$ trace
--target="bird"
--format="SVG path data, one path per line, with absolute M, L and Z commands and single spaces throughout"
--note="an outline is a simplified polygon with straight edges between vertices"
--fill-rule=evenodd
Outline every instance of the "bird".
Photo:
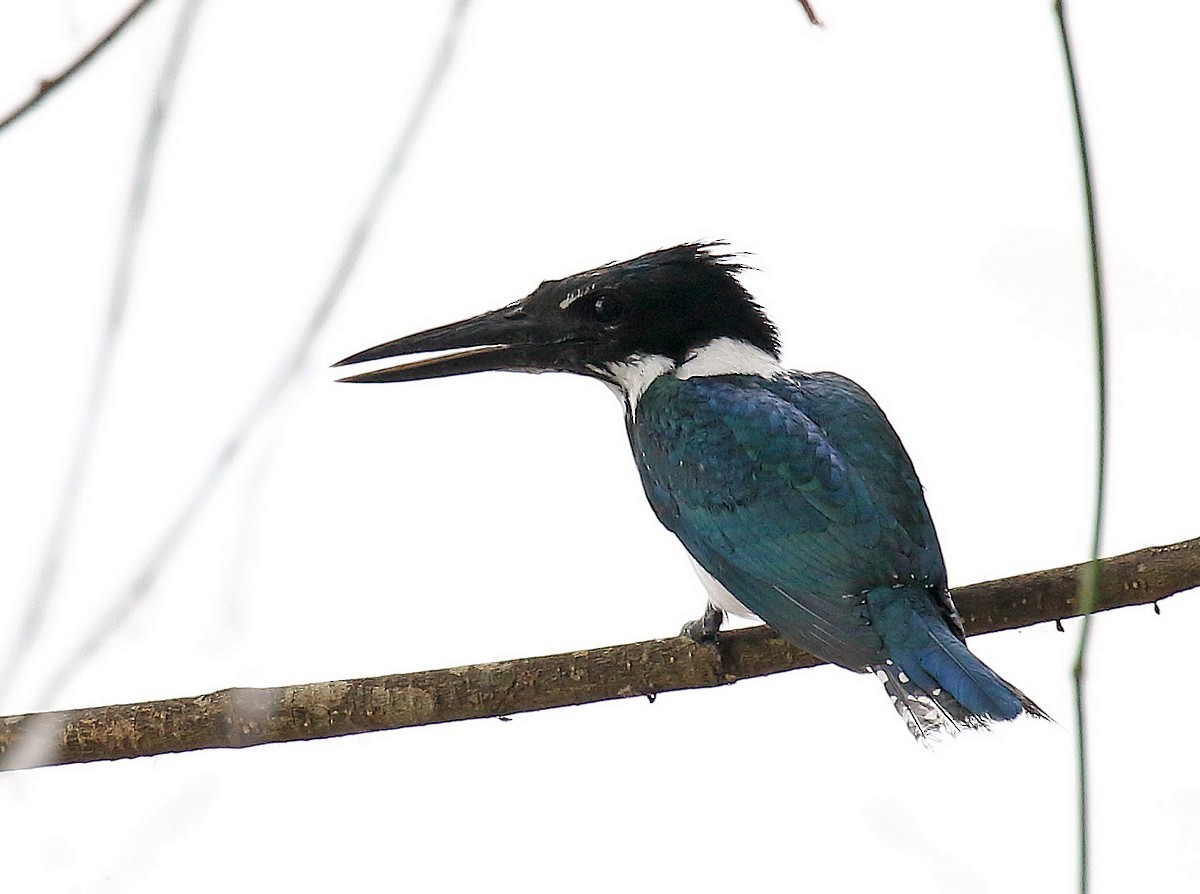
M 747 267 L 722 241 L 684 243 L 539 284 L 528 296 L 480 315 L 399 338 L 348 356 L 334 367 L 413 355 L 427 356 L 338 380 L 361 383 L 403 382 L 489 371 L 567 372 L 602 381 L 623 403 L 626 431 L 646 497 L 656 517 L 684 546 L 708 594 L 703 616 L 685 625 L 682 634 L 700 642 L 714 642 L 728 614 L 760 619 L 782 638 L 832 664 L 878 677 L 913 736 L 929 743 L 946 733 L 1045 712 L 968 650 L 960 614 L 952 599 L 939 540 L 913 463 L 885 414 L 864 388 L 833 372 L 806 373 L 783 368 L 778 330 L 740 280 Z

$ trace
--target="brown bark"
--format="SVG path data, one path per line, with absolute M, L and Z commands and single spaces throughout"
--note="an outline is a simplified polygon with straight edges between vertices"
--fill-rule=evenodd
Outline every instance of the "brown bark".
M 718 650 L 678 637 L 554 655 L 416 673 L 258 689 L 232 688 L 201 696 L 0 718 L 0 765 L 7 770 L 215 748 L 236 748 L 510 714 L 677 690 L 709 687 L 823 663 L 779 639 L 767 628 L 757 627 L 721 634 Z M 958 588 L 954 594 L 970 635 L 1022 627 L 1077 615 L 1077 579 L 1083 564 L 1048 570 Z M 1154 547 L 1103 560 L 1096 611 L 1150 603 L 1200 585 L 1200 538 L 1162 547 Z

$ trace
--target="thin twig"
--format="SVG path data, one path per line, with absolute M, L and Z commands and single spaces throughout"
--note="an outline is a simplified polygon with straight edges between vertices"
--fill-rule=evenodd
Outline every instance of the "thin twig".
M 130 294 L 134 268 L 162 137 L 172 105 L 175 90 L 200 0 L 187 0 L 180 10 L 149 109 L 136 158 L 121 240 L 118 245 L 115 272 L 101 341 L 89 379 L 91 386 L 84 408 L 71 459 L 45 549 L 24 614 L 0 677 L 0 704 L 37 639 L 53 595 L 75 521 L 86 472 L 93 449 L 98 422 L 106 398 Z
M 696 688 L 705 688 L 822 663 L 760 626 L 722 634 L 717 649 L 682 637 L 443 670 L 261 689 L 230 689 L 195 697 L 0 718 L 0 767 L 11 769 L 324 738 L 484 717 L 505 717 L 518 713 Z M 955 594 L 967 631 L 974 635 L 1053 621 L 1078 614 L 1077 586 L 1087 563 L 958 588 Z M 1149 548 L 1102 561 L 1097 611 L 1156 602 L 1176 593 L 1200 586 L 1200 542 L 1200 538 L 1168 546 Z
M 799 0 L 812 26 L 824 27 L 824 23 L 820 19 L 816 13 L 809 0 Z
M 1096 598 L 1105 498 L 1107 443 L 1107 374 L 1103 279 L 1095 197 L 1089 156 L 1087 135 L 1064 0 L 1057 0 L 1055 8 L 1075 121 L 1081 177 L 1086 209 L 1087 235 L 1090 249 L 1097 386 L 1097 453 L 1094 512 L 1092 531 L 1092 562 L 1087 573 L 1081 576 L 1079 602 L 1084 614 L 1073 671 L 1077 739 L 1076 743 L 1078 782 L 1079 869 L 1079 891 L 1086 894 L 1089 887 L 1089 806 L 1085 696 L 1086 656 L 1089 640 L 1091 615 Z
M 0 131 L 14 123 L 41 103 L 44 99 L 81 70 L 103 49 L 127 27 L 135 18 L 151 4 L 154 0 L 138 0 L 126 13 L 78 57 L 58 74 L 42 79 L 34 93 L 24 102 L 0 120 Z
M 452 62 L 471 0 L 457 0 L 448 16 L 441 43 L 415 103 L 396 140 L 373 189 L 347 241 L 338 264 L 297 341 L 287 352 L 282 363 L 220 450 L 178 515 L 174 518 L 133 579 L 109 602 L 110 606 L 43 689 L 38 701 L 49 703 L 127 619 L 153 585 L 209 499 L 251 437 L 304 367 L 312 346 L 325 325 L 351 277 L 393 182 L 401 171 L 420 132 Z

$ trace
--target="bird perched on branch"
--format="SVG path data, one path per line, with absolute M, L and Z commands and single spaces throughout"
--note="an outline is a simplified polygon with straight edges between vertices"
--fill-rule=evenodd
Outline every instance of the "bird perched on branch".
M 351 382 L 400 382 L 493 370 L 570 372 L 605 381 L 623 399 L 627 432 L 646 495 L 658 519 L 683 542 L 709 595 L 706 612 L 682 631 L 699 640 L 715 638 L 727 612 L 760 618 L 791 643 L 852 671 L 876 673 L 915 737 L 1044 712 L 969 652 L 950 592 L 939 542 L 913 464 L 883 412 L 860 386 L 838 374 L 793 372 L 780 366 L 777 330 L 737 277 L 744 267 L 722 251 L 723 243 L 692 243 L 665 249 L 542 284 L 527 297 L 488 313 L 381 344 L 340 361 L 337 366 L 436 351 L 431 357 L 342 379 Z

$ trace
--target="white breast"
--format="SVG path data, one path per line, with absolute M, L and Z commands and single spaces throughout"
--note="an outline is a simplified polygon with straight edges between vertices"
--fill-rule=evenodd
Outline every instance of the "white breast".
M 744 618 L 757 619 L 756 615 L 747 608 L 714 577 L 710 574 L 689 555 L 689 559 L 706 590 L 711 604 L 728 613 Z

